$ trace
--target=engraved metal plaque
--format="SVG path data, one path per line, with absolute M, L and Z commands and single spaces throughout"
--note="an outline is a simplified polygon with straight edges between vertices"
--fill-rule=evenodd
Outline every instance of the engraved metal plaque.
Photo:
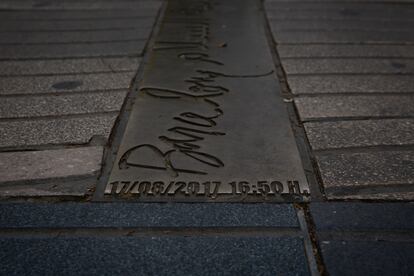
M 265 35 L 265 30 L 257 2 L 253 0 L 207 1 L 177 1 L 170 1 L 148 63 L 144 69 L 144 74 L 111 175 L 104 192 L 107 199 L 133 199 L 143 201 L 272 201 L 301 200 L 309 197 L 309 189 L 291 127 L 286 107 L 280 95 L 280 90 Z

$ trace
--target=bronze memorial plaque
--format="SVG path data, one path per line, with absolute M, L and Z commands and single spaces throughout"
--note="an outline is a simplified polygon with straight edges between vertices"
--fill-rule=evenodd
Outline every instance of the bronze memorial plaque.
M 206 0 L 192 1 L 171 0 L 168 5 L 140 84 L 121 144 L 104 193 L 105 200 L 125 199 L 147 201 L 274 201 L 308 200 L 310 191 L 290 123 L 286 106 L 280 94 L 280 90 L 265 32 L 264 22 L 258 1 L 248 0 L 210 1 Z

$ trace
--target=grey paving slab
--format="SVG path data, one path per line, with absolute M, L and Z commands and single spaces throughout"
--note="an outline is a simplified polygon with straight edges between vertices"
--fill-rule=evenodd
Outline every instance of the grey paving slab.
M 414 57 L 414 45 L 328 45 L 321 44 L 317 45 L 279 45 L 277 48 L 281 57 L 303 58 L 330 57 L 360 57 L 364 58 L 377 57 L 388 57 L 405 58 Z
M 377 0 L 375 1 L 367 1 L 363 2 L 351 1 L 293 1 L 289 2 L 285 1 L 270 1 L 266 0 L 266 7 L 270 10 L 276 9 L 277 10 L 294 10 L 317 11 L 324 11 L 335 12 L 342 11 L 342 13 L 348 14 L 351 16 L 358 17 L 359 13 L 363 13 L 365 11 L 374 12 L 374 11 L 382 13 L 399 12 L 410 14 L 410 13 L 414 13 L 414 9 L 406 5 L 400 3 L 403 1 L 391 1 L 387 2 L 383 1 L 381 2 Z M 354 14 L 349 13 L 352 11 Z
M 299 227 L 295 210 L 292 205 L 256 204 L 185 204 L 131 203 L 70 203 L 48 204 L 6 204 L 0 204 L 0 228 L 10 229 L 15 228 L 120 228 L 131 227 L 140 228 L 159 227 L 168 228 L 185 227 L 189 228 L 208 227 L 266 227 L 295 228 Z
M 54 150 L 35 151 L 13 152 L 0 152 L 0 186 L 4 183 L 19 182 L 53 179 L 68 177 L 93 176 L 97 174 L 100 170 L 103 151 L 103 147 L 84 147 L 80 148 L 73 148 Z
M 76 198 L 83 199 L 93 191 L 97 181 L 96 179 L 96 175 L 91 175 L 89 176 L 82 176 L 78 179 L 74 179 L 71 177 L 64 179 L 50 179 L 43 181 L 29 181 L 25 182 L 4 184 L 0 185 L 0 197 L 4 200 L 26 197 L 36 198 L 43 197 L 55 197 L 53 198 L 61 197 L 73 199 Z
M 148 28 L 152 27 L 154 23 L 154 19 L 150 17 L 140 17 L 142 18 L 130 19 L 116 19 L 110 20 L 104 19 L 96 20 L 88 20 L 58 21 L 54 20 L 46 21 L 11 21 L 3 22 L 0 26 L 0 32 L 29 31 L 52 31 L 87 30 L 100 30 L 117 29 Z
M 145 7 L 137 10 L 132 9 L 116 10 L 111 9 L 105 10 L 32 10 L 28 9 L 24 10 L 0 10 L 0 22 L 10 20 L 24 21 L 65 20 L 90 20 L 95 19 L 99 20 L 104 19 L 109 20 L 113 19 L 149 17 L 155 16 L 159 8 L 160 7 Z
M 340 121 L 328 122 L 309 122 L 304 124 L 307 136 L 313 150 L 340 148 L 376 146 L 387 145 L 414 145 L 414 119 L 379 119 L 375 120 Z
M 297 8 L 292 7 L 292 9 L 272 9 L 268 8 L 267 11 L 268 14 L 272 15 L 271 18 L 300 19 L 344 19 L 367 20 L 381 20 L 379 19 L 392 20 L 394 19 L 401 20 L 403 19 L 408 21 L 412 21 L 413 10 L 408 8 L 397 10 L 387 9 L 377 10 L 373 10 L 369 8 L 362 9 L 360 8 L 352 9 L 348 9 L 340 8 L 329 10 L 309 10 Z
M 370 117 L 374 118 L 383 117 L 401 117 L 412 116 L 414 113 L 414 95 L 400 95 L 396 96 L 390 95 L 371 95 L 367 96 L 363 95 L 351 95 L 349 96 L 326 96 L 310 97 L 306 96 L 296 97 L 294 101 L 302 121 L 321 118 L 341 118 L 364 117 Z
M 409 43 L 414 41 L 414 33 L 410 31 L 405 32 L 401 31 L 351 31 L 317 31 L 305 30 L 303 31 L 297 31 L 293 32 L 289 31 L 274 31 L 274 37 L 277 42 L 281 44 L 288 43 L 302 44 L 309 43 L 350 43 L 373 42 L 377 44 L 386 43 Z
M 143 39 L 146 40 L 152 28 L 137 28 L 135 29 L 105 30 L 85 31 L 69 31 L 61 32 L 63 31 L 27 32 L 7 32 L 2 34 L 0 38 L 0 44 L 12 44 L 16 46 L 15 44 L 25 44 L 32 43 L 42 44 L 45 46 L 54 43 L 63 43 L 96 42 L 106 42 L 127 41 Z
M 159 6 L 159 1 L 115 1 L 117 2 L 109 1 L 67 1 L 57 1 L 38 3 L 34 1 L 18 1 L 6 0 L 1 2 L 0 9 L 6 9 L 10 10 L 17 9 L 29 9 L 52 10 L 60 9 L 69 10 L 77 10 L 81 9 L 88 10 L 99 10 L 112 9 L 116 10 L 131 9 L 150 8 L 154 8 Z
M 287 77 L 292 93 L 297 94 L 329 93 L 345 93 L 349 92 L 356 93 L 371 93 L 380 92 L 391 93 L 395 92 L 402 93 L 410 93 L 414 92 L 414 78 L 410 75 L 320 75 L 296 76 L 288 75 Z
M 145 40 L 137 40 L 139 41 L 119 42 L 97 43 L 92 43 L 84 44 L 80 43 L 39 45 L 0 45 L 0 60 L 19 60 L 24 59 L 57 58 L 95 57 L 116 56 L 141 56 L 146 42 Z
M 364 20 L 364 21 L 352 19 L 339 20 L 319 19 L 308 19 L 310 20 L 302 19 L 270 19 L 269 22 L 271 29 L 277 32 L 282 31 L 307 31 L 305 30 L 314 31 L 331 31 L 335 30 L 340 31 L 379 31 L 410 31 L 414 26 L 414 21 L 389 21 L 378 19 L 380 20 Z
M 110 237 L 95 238 L 1 238 L 0 243 L 1 249 L 0 257 L 3 261 L 0 272 L 4 274 L 58 275 L 112 275 L 116 274 L 129 275 L 224 275 L 309 275 L 302 241 L 298 238 L 252 237 Z
M 17 118 L 43 116 L 57 116 L 73 114 L 80 114 L 106 112 L 112 112 L 120 110 L 126 95 L 126 91 L 107 91 L 94 93 L 67 95 L 30 96 L 18 97 L 2 97 L 0 104 L 0 119 L 9 118 Z
M 292 59 L 282 58 L 282 64 L 284 69 L 287 74 L 391 74 L 414 73 L 414 61 L 410 59 L 382 59 L 380 58 L 376 59 L 354 58 L 337 58 L 305 59 L 307 58 L 299 59 Z
M 324 241 L 321 245 L 322 254 L 327 272 L 331 275 L 387 275 L 391 276 L 398 275 L 410 275 L 414 274 L 414 244 L 405 242 L 389 242 L 385 241 L 381 242 L 363 241 Z
M 414 271 L 413 260 L 414 245 L 412 241 L 414 226 L 414 203 L 383 203 L 339 202 L 323 203 L 311 203 L 310 209 L 326 270 L 331 275 L 411 275 Z
M 0 62 L 0 76 L 34 75 L 39 74 L 61 74 L 82 73 L 105 72 L 130 71 L 137 71 L 139 63 L 141 59 L 134 57 L 118 57 L 116 58 L 104 58 L 58 59 L 36 60 L 1 61 Z
M 375 231 L 381 230 L 386 231 L 410 231 L 414 230 L 414 203 L 372 203 L 346 202 L 317 203 L 315 202 L 309 205 L 313 221 L 316 227 L 317 231 Z
M 413 198 L 414 178 L 414 151 L 410 150 L 402 151 L 388 151 L 364 152 L 357 153 L 353 152 L 341 153 L 330 153 L 318 154 L 316 157 L 322 180 L 328 198 L 384 198 L 401 197 L 396 193 L 401 192 L 410 193 L 405 196 L 408 198 Z
M 55 144 L 84 144 L 89 142 L 91 138 L 95 136 L 108 137 L 118 114 L 110 113 L 99 115 L 88 115 L 70 118 L 59 118 L 31 119 L 6 121 L 0 122 L 0 147 L 14 147 Z
M 0 95 L 25 94 L 35 94 L 55 92 L 87 91 L 104 90 L 128 89 L 136 72 L 132 71 L 133 72 L 111 73 L 77 74 L 67 75 L 43 76 L 8 77 L 0 77 Z

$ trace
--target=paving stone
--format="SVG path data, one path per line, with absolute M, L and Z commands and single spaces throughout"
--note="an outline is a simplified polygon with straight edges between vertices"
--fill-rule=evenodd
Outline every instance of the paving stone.
M 346 59 L 307 59 L 282 59 L 282 64 L 284 69 L 287 74 L 376 74 L 391 74 L 414 73 L 414 61 L 407 59 L 366 59 L 362 58 Z
M 128 89 L 135 74 L 135 72 L 123 72 L 121 73 L 105 73 L 83 74 L 64 75 L 46 76 L 8 77 L 4 77 L 0 78 L 0 95 L 25 94 L 34 94 L 56 92 L 87 91 L 104 90 Z
M 391 231 L 405 231 L 414 230 L 414 203 L 370 203 L 348 202 L 314 203 L 310 204 L 310 209 L 314 224 L 315 224 L 317 231 L 372 231 L 376 230 Z
M 393 198 L 393 189 L 396 193 L 401 192 L 411 192 L 414 186 L 414 151 L 410 150 L 404 151 L 395 151 L 388 151 L 364 152 L 357 153 L 353 152 L 341 153 L 330 153 L 318 154 L 316 157 L 326 194 L 330 198 Z M 412 193 L 406 197 L 413 197 Z
M 106 138 L 109 136 L 117 115 L 113 113 L 98 115 L 86 115 L 78 117 L 60 118 L 30 119 L 6 121 L 0 121 L 0 147 L 11 147 L 28 146 L 52 144 L 84 144 L 89 142 L 92 137 L 99 136 Z
M 17 9 L 29 9 L 52 10 L 77 10 L 81 9 L 86 10 L 90 9 L 93 10 L 99 10 L 112 9 L 117 10 L 130 9 L 151 8 L 155 8 L 159 6 L 159 1 L 115 1 L 117 2 L 109 1 L 59 1 L 45 2 L 38 4 L 34 3 L 31 1 L 19 1 L 5 0 L 0 3 L 0 9 L 6 9 L 10 10 Z
M 311 119 L 328 118 L 338 118 L 369 117 L 373 118 L 382 117 L 397 117 L 412 116 L 414 113 L 414 95 L 400 95 L 396 96 L 390 95 L 371 95 L 367 96 L 361 95 L 354 95 L 350 96 L 341 96 L 295 97 L 295 103 L 302 121 L 306 121 Z
M 273 9 L 267 8 L 267 12 L 270 18 L 287 19 L 334 19 L 338 20 L 351 19 L 364 21 L 367 20 L 378 20 L 382 19 L 389 20 L 401 20 L 412 21 L 413 9 L 397 10 L 386 9 L 384 10 L 373 10 L 369 8 L 363 9 L 345 9 L 341 8 L 330 10 L 309 10 L 297 8 L 295 9 L 293 5 L 292 9 Z
M 117 56 L 121 55 L 126 56 L 140 56 L 145 46 L 145 40 L 137 40 L 139 41 L 125 42 L 93 43 L 84 44 L 80 43 L 68 44 L 59 44 L 39 45 L 19 45 L 13 46 L 9 45 L 5 46 L 0 46 L 0 59 L 7 60 L 32 59 L 37 58 L 65 58 L 88 57 Z
M 114 18 L 130 18 L 151 17 L 155 16 L 157 12 L 160 5 L 156 7 L 143 7 L 137 10 L 132 9 L 118 10 L 111 9 L 107 10 L 32 10 L 0 10 L 0 21 L 13 20 L 23 21 L 48 20 L 82 20 L 103 19 L 110 20 Z
M 385 2 L 373 1 L 370 3 L 365 2 L 361 2 L 357 3 L 349 1 L 293 1 L 289 2 L 277 1 L 266 1 L 266 8 L 270 10 L 274 9 L 277 10 L 294 10 L 317 11 L 342 12 L 342 14 L 347 14 L 347 15 L 356 17 L 360 13 L 365 12 L 363 11 L 386 13 L 395 12 L 399 12 L 409 14 L 413 14 L 414 10 L 409 7 L 397 3 L 402 1 L 397 1 L 390 3 Z M 351 14 L 352 11 L 355 14 Z
M 46 21 L 9 21 L 5 24 L 0 25 L 0 31 L 4 32 L 25 31 L 53 31 L 58 30 L 62 31 L 75 30 L 98 30 L 121 29 L 130 29 L 138 27 L 141 28 L 151 28 L 154 23 L 153 18 L 149 17 L 144 18 L 130 19 L 119 19 L 109 20 L 105 19 L 99 20 L 88 20 L 58 21 L 54 20 Z
M 318 238 L 325 267 L 330 275 L 411 275 L 414 271 L 413 261 L 414 243 L 404 240 L 409 239 L 414 228 L 414 203 L 372 203 L 350 202 L 335 202 L 325 203 L 311 203 L 310 209 Z
M 14 32 L 2 33 L 0 40 L 0 44 L 13 44 L 11 45 L 16 46 L 15 44 L 26 44 L 30 43 L 43 44 L 44 47 L 49 45 L 51 43 L 63 43 L 96 42 L 118 42 L 136 40 L 142 39 L 146 40 L 151 30 L 150 28 L 136 28 L 138 29 L 105 30 L 83 31 L 69 31 L 61 32 L 63 31 L 31 32 Z M 6 46 L 2 45 L 2 48 Z
M 0 198 L 6 199 L 28 197 L 34 198 L 39 197 L 58 197 L 83 198 L 86 196 L 91 194 L 97 182 L 95 174 L 90 176 L 82 176 L 79 180 L 75 180 L 71 177 L 63 179 L 50 179 L 46 181 L 28 181 L 24 183 L 11 183 L 7 184 L 4 183 L 0 185 Z
M 293 58 L 326 57 L 360 57 L 364 58 L 379 57 L 388 57 L 407 58 L 414 57 L 414 45 L 328 45 L 321 44 L 317 45 L 279 45 L 277 48 L 279 53 L 282 58 L 293 57 Z
M 32 181 L 62 178 L 64 177 L 87 176 L 95 175 L 99 172 L 103 153 L 103 147 L 85 147 L 81 148 L 73 148 L 54 150 L 35 151 L 13 152 L 0 152 L 0 183 Z
M 414 21 L 399 21 L 369 20 L 362 21 L 349 19 L 345 20 L 313 19 L 308 20 L 304 19 L 300 20 L 288 19 L 270 19 L 269 24 L 271 25 L 271 29 L 277 33 L 279 31 L 307 31 L 305 30 L 314 31 L 331 31 L 335 30 L 340 31 L 377 31 L 410 31 L 414 26 Z
M 313 150 L 339 148 L 372 146 L 391 145 L 414 145 L 414 119 L 381 119 L 377 120 L 338 121 L 330 122 L 309 122 L 304 124 L 307 136 Z
M 387 275 L 391 276 L 398 275 L 410 275 L 414 274 L 414 244 L 405 242 L 391 242 L 385 241 L 381 242 L 365 241 L 323 241 L 321 244 L 321 250 L 327 272 L 331 275 Z
M 32 60 L 6 61 L 0 61 L 0 75 L 6 76 L 21 75 L 50 74 L 90 73 L 97 72 L 106 72 L 129 71 L 136 71 L 140 62 L 140 58 L 124 57 L 120 57 L 116 58 L 104 58 L 64 59 Z
M 298 238 L 256 237 L 104 237 L 98 238 L 81 238 L 0 238 L 2 266 L 0 268 L 0 274 L 63 275 L 111 275 L 115 274 L 128 275 L 149 275 L 153 274 L 162 275 L 258 275 L 309 275 L 302 240 Z
M 292 93 L 297 94 L 328 93 L 345 93 L 349 92 L 356 93 L 368 93 L 383 92 L 390 93 L 394 92 L 407 93 L 414 92 L 414 78 L 410 75 L 329 75 L 319 75 L 315 76 L 311 75 L 305 76 L 293 76 L 291 75 L 287 77 Z
M 192 228 L 201 227 L 279 227 L 286 228 L 299 227 L 295 211 L 292 205 L 284 204 L 280 205 L 268 204 L 225 204 L 221 203 L 211 204 L 207 203 L 195 204 L 185 204 L 180 203 L 170 204 L 144 203 L 133 204 L 127 203 L 73 203 L 51 204 L 6 204 L 0 204 L 0 228 L 97 228 L 101 227 L 108 228 L 134 227 L 138 228 L 155 227 L 188 227 Z
M 40 116 L 56 116 L 72 114 L 80 114 L 104 112 L 112 112 L 120 110 L 126 95 L 126 91 L 109 91 L 94 93 L 67 95 L 30 96 L 18 97 L 3 97 L 0 103 L 0 118 L 14 118 Z
M 374 31 L 314 31 L 308 30 L 306 31 L 299 31 L 295 32 L 287 31 L 275 31 L 273 35 L 277 43 L 281 44 L 288 43 L 350 43 L 373 42 L 380 44 L 383 43 L 406 43 L 414 41 L 414 33 L 410 31 L 405 32 L 401 31 L 386 31 L 382 32 L 378 31 L 372 32 Z

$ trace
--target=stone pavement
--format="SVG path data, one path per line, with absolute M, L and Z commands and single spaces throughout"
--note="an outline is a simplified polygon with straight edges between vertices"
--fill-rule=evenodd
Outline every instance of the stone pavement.
M 0 4 L 0 230 L 0 275 L 410 275 L 414 275 L 414 136 L 413 26 L 414 4 L 408 0 L 384 1 L 248 0 L 168 0 L 86 0 L 2 0 Z M 170 136 L 156 136 L 172 122 L 178 123 Z M 154 153 L 164 158 L 164 163 L 155 162 Z M 143 146 L 149 151 L 134 155 Z

